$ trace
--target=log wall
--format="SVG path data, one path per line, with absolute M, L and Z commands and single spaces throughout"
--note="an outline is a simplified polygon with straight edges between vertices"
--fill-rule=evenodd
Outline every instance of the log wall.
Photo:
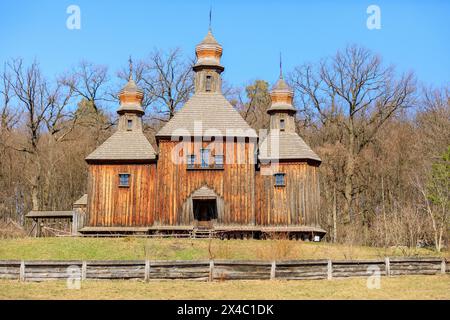
M 62 280 L 71 279 L 106 279 L 110 280 L 117 279 L 164 280 L 172 279 L 195 280 L 201 281 L 214 280 L 222 281 L 227 280 L 260 280 L 277 279 L 281 280 L 326 279 L 353 277 L 369 277 L 377 274 L 381 276 L 420 275 L 450 274 L 448 263 L 444 258 L 386 258 L 382 260 L 367 260 L 345 261 L 316 260 L 274 261 L 235 261 L 231 260 L 201 261 L 152 261 L 148 260 L 132 261 L 0 261 L 0 279 L 28 281 Z

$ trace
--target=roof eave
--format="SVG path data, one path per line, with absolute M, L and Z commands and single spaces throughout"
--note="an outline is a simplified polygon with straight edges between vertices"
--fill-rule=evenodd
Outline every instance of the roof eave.
M 318 164 L 319 166 L 322 162 L 321 158 L 306 157 L 264 157 L 259 156 L 258 159 L 261 161 L 267 161 L 286 162 L 294 161 L 303 162 L 314 162 Z
M 258 137 L 256 133 L 253 135 L 210 135 L 212 136 L 204 135 L 197 135 L 193 134 L 189 135 L 180 135 L 160 134 L 156 134 L 155 137 L 157 141 L 162 140 L 171 140 L 175 137 L 177 138 L 182 137 L 189 137 L 193 138 L 197 137 L 208 138 L 214 137 L 227 138 L 251 138 L 258 139 Z M 172 140 L 174 141 L 180 141 L 178 140 Z
M 137 159 L 117 159 L 105 158 L 101 159 L 97 158 L 85 158 L 85 161 L 89 164 L 148 164 L 155 163 L 157 160 L 157 156 L 153 157 L 155 158 Z

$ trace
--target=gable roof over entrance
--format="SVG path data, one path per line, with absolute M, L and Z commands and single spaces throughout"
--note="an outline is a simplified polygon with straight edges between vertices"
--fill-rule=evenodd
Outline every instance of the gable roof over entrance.
M 202 186 L 202 187 L 193 192 L 191 196 L 194 199 L 216 199 L 217 197 L 217 195 L 213 190 L 206 186 Z

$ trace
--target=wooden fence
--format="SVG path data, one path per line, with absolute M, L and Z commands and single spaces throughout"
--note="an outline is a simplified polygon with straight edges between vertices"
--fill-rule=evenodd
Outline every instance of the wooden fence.
M 207 281 L 220 280 L 250 280 L 254 279 L 263 280 L 276 279 L 283 280 L 328 279 L 350 277 L 365 277 L 376 274 L 387 276 L 408 275 L 429 275 L 450 273 L 450 268 L 447 261 L 441 258 L 418 258 L 386 258 L 382 260 L 358 260 L 352 261 L 312 260 L 278 261 L 269 262 L 261 261 L 232 261 L 228 260 L 178 261 L 152 261 L 148 260 L 136 261 L 16 261 L 9 260 L 0 262 L 0 279 L 13 279 L 23 281 L 62 280 L 70 278 L 75 279 L 123 279 L 162 280 L 177 279 Z

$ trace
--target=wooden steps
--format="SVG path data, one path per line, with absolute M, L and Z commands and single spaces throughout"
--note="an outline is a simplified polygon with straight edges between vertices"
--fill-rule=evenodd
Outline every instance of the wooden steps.
M 190 232 L 190 237 L 193 238 L 216 238 L 217 236 L 217 232 L 213 229 L 195 228 Z

